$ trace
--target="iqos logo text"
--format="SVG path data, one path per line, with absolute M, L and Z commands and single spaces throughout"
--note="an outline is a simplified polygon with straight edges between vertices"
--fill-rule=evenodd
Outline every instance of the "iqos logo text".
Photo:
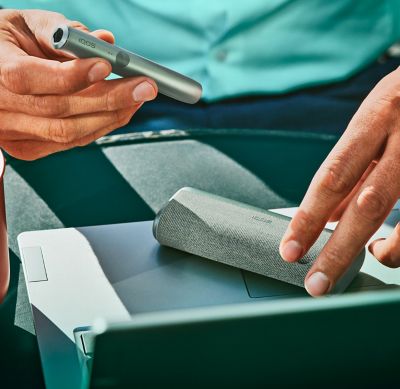
M 81 39 L 80 37 L 79 42 L 82 44 L 86 46 L 88 46 L 94 48 L 95 48 L 95 44 L 92 42 L 86 40 L 82 38 Z
M 254 220 L 269 224 L 272 223 L 272 220 L 268 219 L 267 218 L 255 215 L 254 214 L 251 218 Z

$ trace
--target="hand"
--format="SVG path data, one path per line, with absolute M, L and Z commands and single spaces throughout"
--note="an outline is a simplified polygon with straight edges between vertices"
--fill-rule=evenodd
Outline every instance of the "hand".
M 362 104 L 343 135 L 319 169 L 314 177 L 297 213 L 292 220 L 281 242 L 280 251 L 283 258 L 290 262 L 296 261 L 304 255 L 317 239 L 325 225 L 329 221 L 339 220 L 338 226 L 307 275 L 305 281 L 305 287 L 311 296 L 318 296 L 328 293 L 372 236 L 385 220 L 399 196 L 400 190 L 400 69 L 397 69 L 379 82 Z M 400 229 L 398 225 L 390 238 L 373 242 L 369 247 L 372 254 L 385 265 L 392 267 L 400 267 Z
M 87 31 L 87 28 L 78 22 L 67 21 L 63 15 L 51 12 L 31 10 L 27 11 L 3 10 L 0 13 L 0 146 L 13 156 L 27 160 L 32 160 L 62 150 L 87 144 L 117 128 L 126 124 L 145 101 L 154 99 L 157 93 L 156 83 L 144 77 L 104 81 L 111 71 L 111 64 L 100 58 L 80 59 L 53 49 L 50 43 L 50 37 L 58 25 L 65 24 Z M 114 38 L 111 32 L 103 30 L 93 31 L 92 35 L 114 44 Z

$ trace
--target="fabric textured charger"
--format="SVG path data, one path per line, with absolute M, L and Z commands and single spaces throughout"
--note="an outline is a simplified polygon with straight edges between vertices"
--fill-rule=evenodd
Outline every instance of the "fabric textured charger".
M 331 231 L 323 230 L 319 238 L 306 255 L 299 262 L 291 263 L 284 262 L 279 254 L 279 243 L 289 223 L 289 218 L 247 205 L 191 188 L 182 188 L 170 200 L 167 204 L 158 214 L 155 220 L 153 228 L 154 236 L 161 244 L 203 257 L 299 286 L 304 288 L 304 278 L 323 247 L 331 236 Z M 342 292 L 358 272 L 363 262 L 364 252 L 356 260 L 338 284 L 334 292 Z

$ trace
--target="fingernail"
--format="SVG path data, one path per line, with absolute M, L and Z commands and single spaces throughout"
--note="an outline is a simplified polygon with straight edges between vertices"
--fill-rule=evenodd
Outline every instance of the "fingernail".
M 106 64 L 102 62 L 99 62 L 94 65 L 90 69 L 88 74 L 88 78 L 91 83 L 97 82 L 103 80 L 108 76 L 110 72 L 110 68 Z
M 320 272 L 315 272 L 306 280 L 305 287 L 307 291 L 310 295 L 315 297 L 318 296 L 324 295 L 328 290 L 330 286 L 330 282 L 328 278 L 324 273 Z
M 289 240 L 286 244 L 285 243 L 281 249 L 281 255 L 283 259 L 289 262 L 293 262 L 301 258 L 303 250 L 303 249 L 299 242 L 293 240 Z
M 141 102 L 153 100 L 156 96 L 155 90 L 153 86 L 147 81 L 144 81 L 137 85 L 133 92 L 133 97 L 136 102 Z

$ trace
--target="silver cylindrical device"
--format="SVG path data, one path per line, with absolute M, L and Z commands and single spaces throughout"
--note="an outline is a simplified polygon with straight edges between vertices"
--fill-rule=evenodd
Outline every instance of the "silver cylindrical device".
M 65 25 L 56 29 L 52 37 L 52 44 L 55 49 L 65 50 L 75 55 L 80 58 L 85 58 L 100 57 L 110 62 L 113 72 L 121 77 L 146 76 L 154 80 L 158 87 L 159 92 L 162 94 L 182 102 L 192 104 L 198 102 L 202 94 L 202 88 L 201 84 L 194 80 L 145 58 L 99 39 L 89 34 Z
M 331 235 L 330 230 L 324 230 L 316 242 L 309 251 L 300 261 L 293 263 L 287 263 L 279 256 L 279 247 L 280 241 L 290 222 L 290 218 L 191 188 L 181 188 L 168 202 L 157 215 L 153 225 L 153 234 L 160 244 L 164 245 L 242 269 L 264 275 L 285 282 L 304 287 L 304 280 L 306 275 Z M 365 255 L 364 249 L 355 260 L 330 293 L 338 293 L 343 292 L 358 273 L 363 263 Z

